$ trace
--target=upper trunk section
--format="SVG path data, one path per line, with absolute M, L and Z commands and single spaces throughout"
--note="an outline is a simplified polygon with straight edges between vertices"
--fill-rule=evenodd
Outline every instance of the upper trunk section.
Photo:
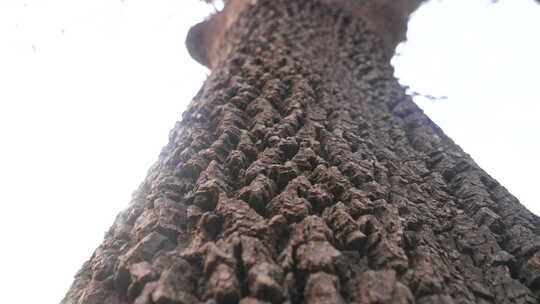
M 410 14 L 418 8 L 424 0 L 319 0 L 321 4 L 327 5 L 328 9 L 338 9 L 346 13 L 349 17 L 362 19 L 373 32 L 377 33 L 380 40 L 384 55 L 389 60 L 394 53 L 395 47 L 406 38 L 407 24 Z M 234 41 L 228 37 L 230 28 L 237 23 L 238 18 L 248 7 L 260 5 L 265 5 L 263 0 L 228 0 L 224 9 L 207 20 L 192 27 L 188 35 L 186 43 L 191 56 L 200 63 L 211 68 L 215 67 L 219 61 L 227 56 Z M 301 2 L 311 2 L 309 1 L 297 1 Z

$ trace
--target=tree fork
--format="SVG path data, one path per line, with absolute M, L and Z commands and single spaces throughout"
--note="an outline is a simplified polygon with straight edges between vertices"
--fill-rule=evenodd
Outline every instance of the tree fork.
M 412 101 L 394 77 L 388 56 L 404 33 L 384 35 L 377 23 L 342 1 L 232 0 L 222 12 L 191 30 L 188 44 L 192 56 L 214 70 L 170 134 L 170 140 L 126 210 L 120 213 L 99 248 L 83 266 L 62 303 L 154 304 L 180 303 L 537 303 L 540 292 L 540 221 L 448 138 Z M 391 20 L 406 20 L 410 10 L 400 18 Z

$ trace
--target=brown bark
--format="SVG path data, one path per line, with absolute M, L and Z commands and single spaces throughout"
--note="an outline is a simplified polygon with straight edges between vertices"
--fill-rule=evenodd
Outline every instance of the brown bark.
M 84 264 L 62 303 L 140 303 L 359 303 L 536 303 L 540 292 L 540 220 L 521 205 L 422 113 L 394 78 L 379 35 L 369 29 L 364 20 L 339 6 L 314 1 L 260 0 L 244 9 L 224 34 L 223 49 L 227 49 L 213 62 L 214 71 L 170 135 L 170 140 L 127 209 L 121 213 L 90 260 Z

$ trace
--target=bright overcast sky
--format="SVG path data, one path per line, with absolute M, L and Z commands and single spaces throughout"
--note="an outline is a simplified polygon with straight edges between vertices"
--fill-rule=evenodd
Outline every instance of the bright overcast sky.
M 58 303 L 71 283 L 74 274 L 97 246 L 118 212 L 128 204 L 132 191 L 136 189 L 167 140 L 169 132 L 185 107 L 200 87 L 208 72 L 190 59 L 183 44 L 188 28 L 213 10 L 199 1 L 175 0 L 0 0 L 0 191 L 4 208 L 0 215 L 2 242 L 0 257 L 2 303 Z M 535 189 L 540 171 L 539 116 L 540 112 L 539 55 L 540 6 L 531 0 L 504 0 L 492 7 L 487 0 L 447 0 L 431 2 L 418 12 L 411 22 L 408 43 L 399 48 L 401 55 L 395 59 L 396 70 L 403 83 L 422 94 L 449 97 L 436 102 L 418 97 L 417 101 L 433 119 L 485 169 L 505 186 L 535 213 L 540 214 L 540 203 Z

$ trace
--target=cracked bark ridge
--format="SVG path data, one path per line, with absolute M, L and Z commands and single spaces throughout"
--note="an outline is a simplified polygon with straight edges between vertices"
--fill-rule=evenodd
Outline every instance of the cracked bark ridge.
M 225 34 L 229 55 L 218 58 L 213 72 L 170 134 L 170 140 L 129 205 L 119 216 L 90 260 L 83 265 L 62 303 L 66 304 L 263 303 L 519 303 L 537 303 L 540 293 L 540 220 L 521 205 L 422 113 L 399 85 L 381 46 L 381 38 L 364 20 L 343 7 L 319 1 L 260 0 L 241 11 Z

